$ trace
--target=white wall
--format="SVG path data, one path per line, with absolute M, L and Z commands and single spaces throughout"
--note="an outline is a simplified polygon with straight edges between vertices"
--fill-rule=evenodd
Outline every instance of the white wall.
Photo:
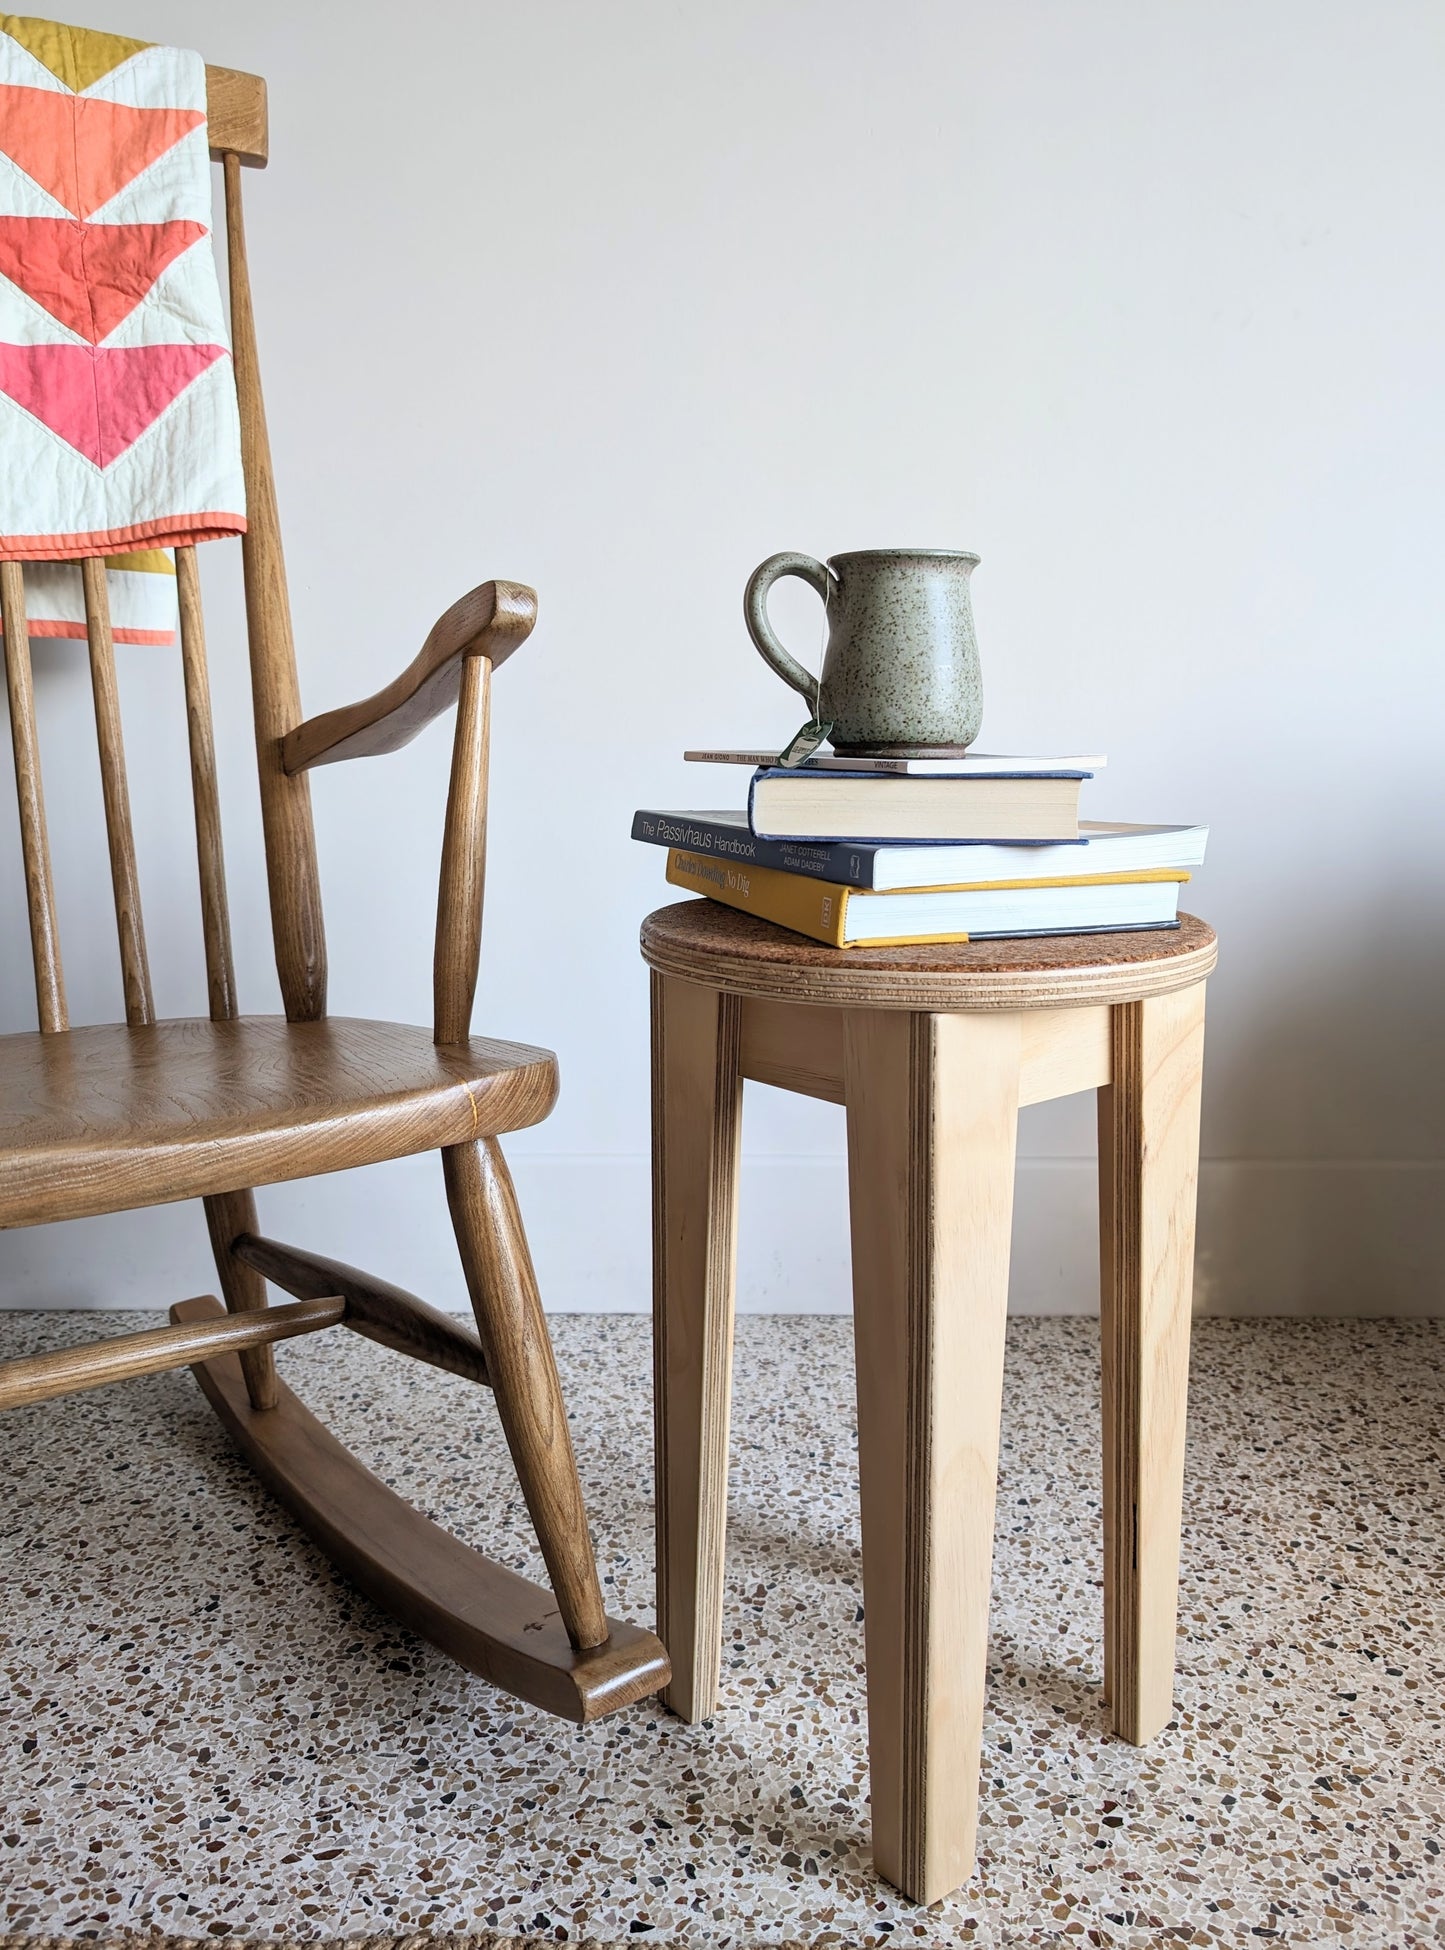
M 1224 943 L 1211 997 L 1201 1214 L 1201 1302 L 1220 1311 L 1435 1311 L 1445 1263 L 1440 566 L 1445 305 L 1445 16 L 1432 0 L 1046 4 L 663 4 L 551 0 L 295 6 L 294 0 L 66 0 L 75 20 L 188 44 L 271 79 L 273 167 L 248 179 L 252 258 L 307 708 L 362 695 L 398 669 L 452 597 L 494 573 L 533 582 L 542 596 L 536 637 L 498 680 L 488 931 L 479 1027 L 558 1048 L 565 1092 L 553 1119 L 511 1145 L 552 1306 L 641 1308 L 648 1297 L 646 980 L 634 946 L 640 916 L 666 898 L 659 854 L 627 842 L 633 806 L 705 804 L 738 782 L 681 765 L 685 742 L 782 740 L 801 712 L 748 646 L 739 617 L 743 579 L 770 550 L 910 543 L 973 547 L 990 747 L 1108 749 L 1090 806 L 1100 816 L 1212 822 L 1211 858 L 1192 895 Z M 336 1011 L 427 1020 L 433 891 L 449 732 L 437 725 L 403 754 L 317 775 Z M 755 1089 L 747 1115 L 743 1303 L 772 1309 L 845 1305 L 841 1112 Z M 124 676 L 161 1010 L 195 1012 L 203 996 L 175 658 L 131 650 Z M 178 1208 L 0 1239 L 0 1290 L 9 1305 L 157 1304 L 212 1285 L 198 1209 Z M 119 1012 L 82 653 L 42 652 L 47 762 L 74 1015 Z M 266 1194 L 265 1223 L 461 1305 L 437 1169 L 427 1159 Z M 1038 1310 L 1093 1305 L 1092 1103 L 1079 1098 L 1025 1114 L 1014 1302 Z M 241 975 L 249 1007 L 275 1008 L 231 547 L 205 558 Z M 0 1028 L 34 1022 L 9 792 L 0 793 Z M 780 592 L 776 612 L 802 649 L 818 638 L 802 589 Z

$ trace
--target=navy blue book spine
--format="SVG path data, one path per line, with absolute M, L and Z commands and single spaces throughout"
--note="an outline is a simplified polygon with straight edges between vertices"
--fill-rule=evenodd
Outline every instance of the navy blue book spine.
M 756 838 L 747 827 L 698 815 L 682 817 L 646 810 L 636 811 L 630 835 L 634 840 L 728 860 L 795 873 L 848 886 L 872 888 L 877 846 L 764 840 Z

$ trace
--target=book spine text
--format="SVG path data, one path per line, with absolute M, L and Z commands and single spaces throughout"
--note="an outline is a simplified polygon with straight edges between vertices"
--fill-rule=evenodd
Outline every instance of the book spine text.
M 705 857 L 675 848 L 669 851 L 666 877 L 670 884 L 758 916 L 833 947 L 843 947 L 847 887 L 750 864 Z

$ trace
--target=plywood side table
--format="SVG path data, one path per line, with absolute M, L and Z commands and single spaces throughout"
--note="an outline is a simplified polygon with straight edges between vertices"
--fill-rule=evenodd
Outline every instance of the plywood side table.
M 642 954 L 652 968 L 658 1623 L 674 1667 L 666 1702 L 687 1721 L 708 1718 L 718 1707 L 741 1095 L 746 1077 L 847 1106 L 874 1858 L 880 1872 L 917 1901 L 935 1901 L 969 1878 L 975 1846 L 1018 1106 L 1093 1088 L 1099 1094 L 1103 1373 L 1105 1684 L 1117 1733 L 1143 1744 L 1171 1718 L 1206 976 L 1217 958 L 1213 931 L 1191 916 L 1176 930 L 836 952 L 702 899 L 658 910 L 642 926 Z

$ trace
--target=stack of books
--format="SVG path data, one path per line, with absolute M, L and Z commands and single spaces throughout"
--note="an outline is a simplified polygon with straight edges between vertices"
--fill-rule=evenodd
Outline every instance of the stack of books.
M 1175 927 L 1181 887 L 1204 858 L 1208 828 L 1080 821 L 1080 786 L 1106 763 L 1102 757 L 1023 757 L 970 754 L 961 759 L 860 759 L 824 755 L 785 769 L 756 752 L 689 751 L 688 760 L 754 767 L 745 811 L 677 812 L 638 810 L 631 837 L 668 849 L 667 881 L 837 948 Z

